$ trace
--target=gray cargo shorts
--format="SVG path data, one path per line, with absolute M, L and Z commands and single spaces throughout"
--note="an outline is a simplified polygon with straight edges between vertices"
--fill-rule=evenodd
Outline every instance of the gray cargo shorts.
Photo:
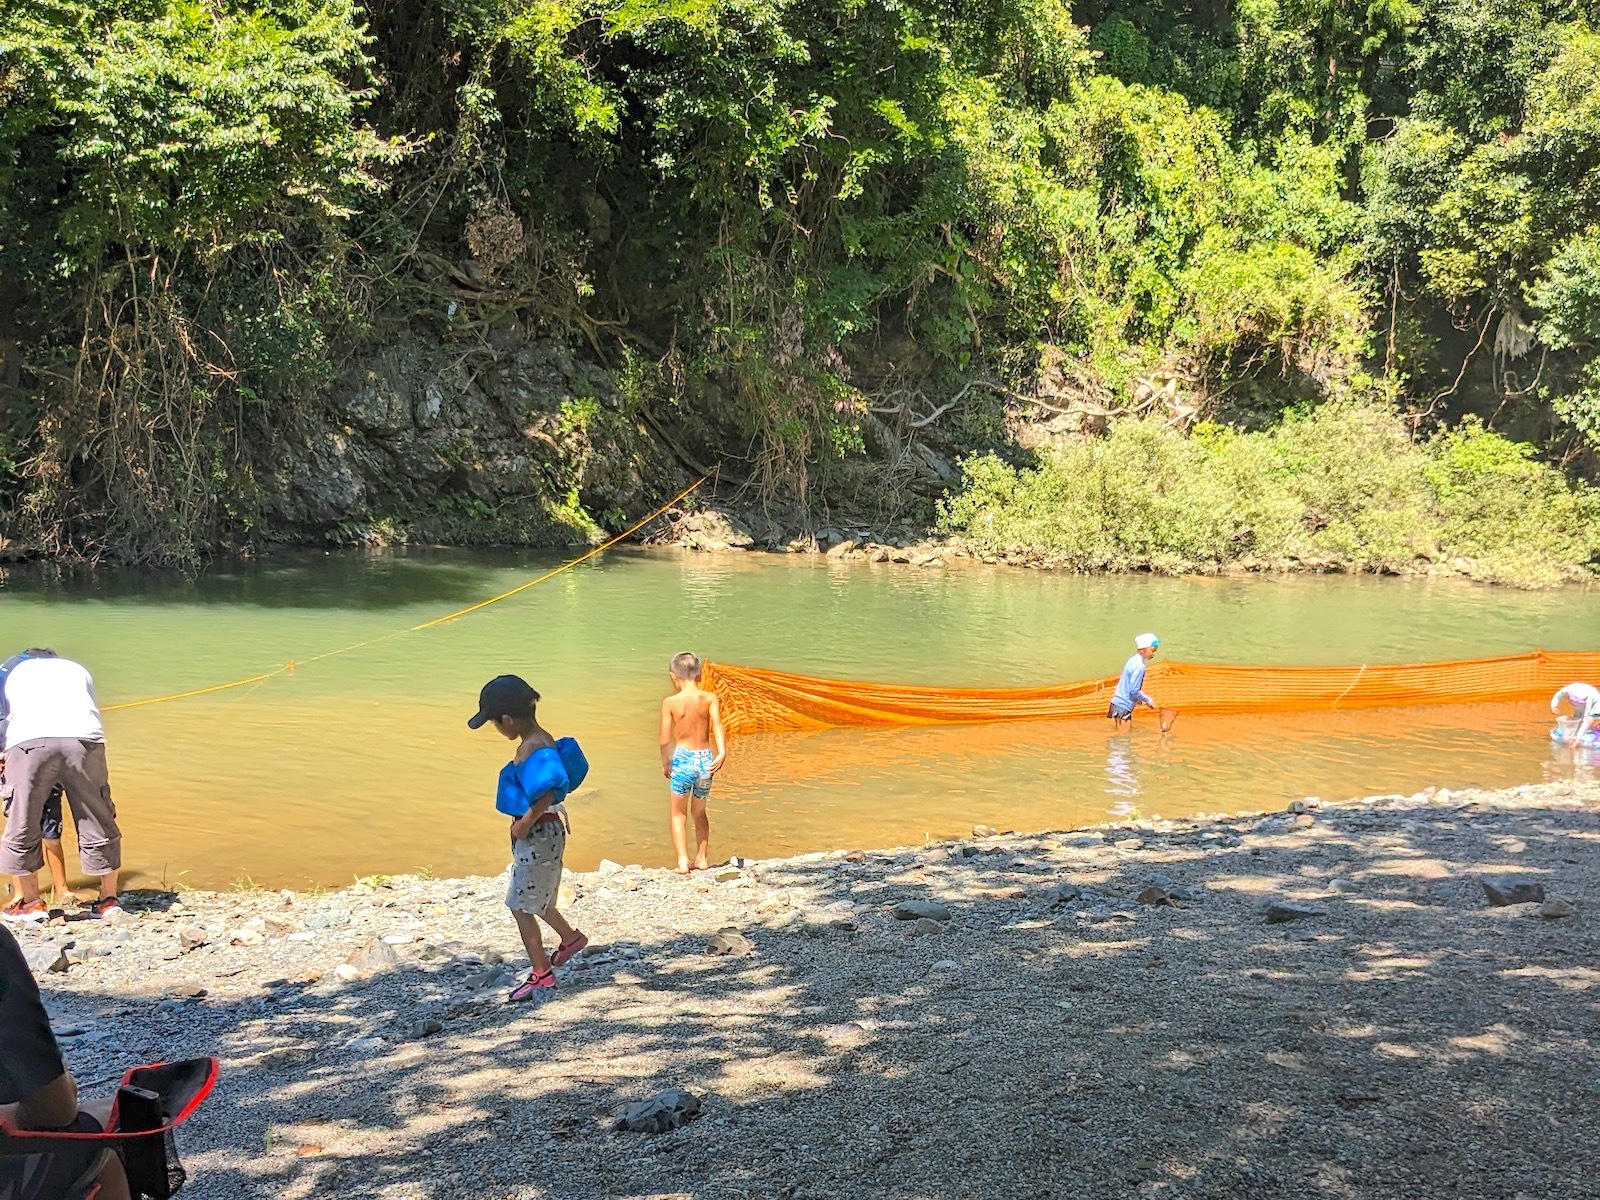
M 104 742 L 73 738 L 41 738 L 22 743 L 6 751 L 0 802 L 4 812 L 4 833 L 0 843 L 0 874 L 21 875 L 35 873 L 44 867 L 41 823 L 50 794 L 58 784 L 64 787 L 75 825 L 82 871 L 89 876 L 102 876 L 121 869 L 121 836 L 110 791 Z

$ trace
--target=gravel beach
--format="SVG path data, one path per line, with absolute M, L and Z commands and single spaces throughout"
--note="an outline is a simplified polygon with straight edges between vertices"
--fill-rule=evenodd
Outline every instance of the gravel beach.
M 193 1197 L 573 1198 L 590 1197 L 1096 1197 L 1564 1198 L 1600 1196 L 1594 1164 L 1600 1124 L 1600 784 L 1560 784 L 1291 805 L 1297 811 L 1023 834 L 977 829 L 969 841 L 744 863 L 690 876 L 613 864 L 569 878 L 568 915 L 593 940 L 543 1005 L 507 1005 L 504 995 L 526 966 L 497 879 L 376 878 L 336 892 L 130 893 L 122 921 L 95 923 L 76 910 L 20 932 L 72 1068 L 91 1095 L 130 1063 L 212 1053 L 223 1061 L 219 1089 L 179 1136 Z M 657 1133 L 615 1128 L 631 1104 L 633 1122 Z

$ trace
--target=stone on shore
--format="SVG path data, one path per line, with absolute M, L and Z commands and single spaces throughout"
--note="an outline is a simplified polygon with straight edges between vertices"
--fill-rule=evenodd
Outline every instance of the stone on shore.
M 1546 899 L 1543 884 L 1523 877 L 1492 877 L 1484 876 L 1480 881 L 1490 905 L 1498 907 L 1529 903 L 1541 903 Z
M 896 904 L 892 911 L 895 918 L 904 921 L 912 921 L 923 919 L 939 922 L 949 921 L 951 913 L 948 907 L 939 902 L 919 899 L 907 899 Z
M 345 979 L 360 978 L 393 968 L 400 962 L 397 952 L 379 936 L 374 935 L 347 957 L 345 961 L 336 968 L 336 974 Z
M 706 949 L 707 954 L 714 956 L 731 956 L 740 957 L 748 955 L 755 950 L 754 943 L 738 929 L 730 927 L 719 931 L 709 939 Z
M 1267 905 L 1265 909 L 1265 919 L 1267 924 L 1275 924 L 1293 921 L 1327 916 L 1328 910 L 1289 902 L 1277 901 Z
M 701 1114 L 701 1102 L 696 1095 L 681 1088 L 671 1088 L 650 1099 L 628 1105 L 613 1125 L 616 1130 L 660 1134 L 679 1128 Z

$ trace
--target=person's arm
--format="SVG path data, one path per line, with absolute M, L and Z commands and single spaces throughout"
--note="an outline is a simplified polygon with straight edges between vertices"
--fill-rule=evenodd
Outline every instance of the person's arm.
M 57 1129 L 72 1122 L 78 1112 L 76 1084 L 64 1065 L 35 980 L 11 931 L 0 927 L 0 1081 L 8 1095 L 20 1097 L 20 1101 L 0 1106 L 0 1122 L 26 1129 Z
M 76 1118 L 78 1111 L 76 1083 L 70 1073 L 64 1073 L 15 1104 L 0 1105 L 0 1124 L 24 1130 L 40 1130 L 57 1129 L 69 1124 Z
M 715 755 L 708 770 L 713 774 L 720 770 L 727 756 L 725 731 L 720 718 L 720 712 L 717 698 L 713 692 L 710 700 L 709 717 L 715 748 Z
M 513 837 L 519 840 L 526 839 L 539 819 L 545 814 L 556 801 L 558 794 L 555 790 L 548 790 L 542 794 L 524 815 L 514 819 L 511 824 L 511 832 Z
M 1143 690 L 1145 680 L 1147 676 L 1147 667 L 1139 671 L 1135 690 L 1136 702 L 1152 709 L 1157 709 L 1156 703 L 1150 695 Z
M 1586 734 L 1596 723 L 1597 719 L 1600 715 L 1600 706 L 1592 703 L 1585 706 L 1583 717 L 1572 739 L 1573 744 L 1581 743 Z
M 660 730 L 660 758 L 663 777 L 671 777 L 671 760 L 674 741 L 673 732 L 673 720 L 668 699 L 662 702 Z
M 1550 704 L 1551 710 L 1554 714 L 1559 711 L 1560 704 L 1566 692 L 1566 688 L 1562 688 L 1555 693 L 1552 698 Z

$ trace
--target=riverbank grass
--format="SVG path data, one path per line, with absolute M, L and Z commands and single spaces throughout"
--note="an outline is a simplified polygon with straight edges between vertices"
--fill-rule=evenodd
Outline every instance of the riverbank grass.
M 1325 405 L 1258 433 L 1204 424 L 1185 437 L 1153 419 L 1120 423 L 1104 438 L 1070 442 L 1044 451 L 1035 467 L 1017 468 L 990 454 L 966 460 L 964 487 L 943 506 L 940 526 L 982 554 L 1025 558 L 1080 571 L 1133 570 L 1180 573 L 1235 565 L 1271 569 L 1310 565 L 1359 572 L 1408 573 L 1442 566 L 1484 581 L 1532 587 L 1592 576 L 1600 548 L 1600 494 L 1534 459 L 1533 447 L 1507 440 L 1472 420 L 1421 443 L 1412 439 L 1398 414 L 1381 406 L 1350 402 Z

